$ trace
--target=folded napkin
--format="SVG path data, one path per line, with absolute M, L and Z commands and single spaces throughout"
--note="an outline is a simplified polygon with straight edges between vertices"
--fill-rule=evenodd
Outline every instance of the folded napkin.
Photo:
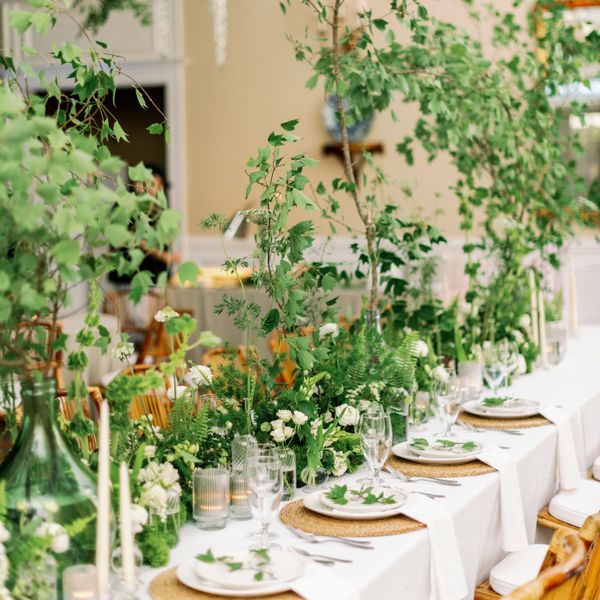
M 359 600 L 359 593 L 357 589 L 349 584 L 348 581 L 337 575 L 331 567 L 326 567 L 316 564 L 311 561 L 306 561 L 305 571 L 303 575 L 291 583 L 291 589 L 306 600 L 331 600 L 335 598 L 337 600 Z
M 403 508 L 403 513 L 412 518 L 427 525 L 430 540 L 431 562 L 431 600 L 462 600 L 468 596 L 468 590 L 455 529 L 450 512 L 441 504 L 421 495 L 411 494 Z
M 503 539 L 502 547 L 507 553 L 523 549 L 528 545 L 527 533 L 525 523 L 523 502 L 520 487 L 515 461 L 508 452 L 494 447 L 486 447 L 477 458 L 481 461 L 493 467 L 498 471 L 500 478 L 500 504 Z
M 582 478 L 577 457 L 575 445 L 569 417 L 564 411 L 553 405 L 540 405 L 539 413 L 558 427 L 557 454 L 558 477 L 561 489 L 566 490 L 575 489 L 578 485 Z

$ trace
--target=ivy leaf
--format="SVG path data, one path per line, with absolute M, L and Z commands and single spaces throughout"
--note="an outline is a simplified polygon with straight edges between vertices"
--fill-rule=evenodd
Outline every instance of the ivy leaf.
M 142 93 L 139 88 L 135 88 L 136 96 L 139 104 L 143 109 L 147 109 L 148 107 L 145 99 Z
M 123 140 L 128 141 L 128 137 L 124 130 L 122 128 L 120 124 L 117 120 L 115 120 L 113 126 L 113 130 L 115 138 L 118 141 Z
M 52 19 L 50 14 L 45 11 L 39 11 L 32 14 L 30 20 L 31 23 L 35 28 L 38 33 L 42 35 L 48 32 L 52 23 Z
M 208 549 L 204 554 L 200 554 L 196 556 L 196 559 L 202 562 L 209 563 L 215 563 L 217 560 L 215 556 L 213 554 L 211 549 Z
M 199 271 L 199 269 L 196 263 L 192 261 L 188 261 L 180 264 L 178 271 L 179 277 L 182 283 L 189 282 L 195 285 L 197 282 Z
M 11 11 L 9 14 L 9 22 L 10 26 L 16 29 L 20 33 L 24 33 L 28 29 L 31 24 L 32 13 L 28 11 Z
M 147 131 L 152 135 L 160 135 L 163 133 L 164 129 L 163 125 L 160 123 L 154 123 L 147 127 Z
M 264 317 L 261 325 L 261 329 L 264 335 L 269 333 L 278 326 L 280 321 L 280 317 L 278 309 L 272 307 Z
M 117 224 L 111 224 L 106 227 L 105 232 L 107 238 L 110 244 L 114 248 L 119 248 L 125 246 L 127 242 L 131 239 L 131 233 L 125 226 Z
M 152 179 L 152 172 L 147 168 L 145 166 L 142 161 L 133 167 L 128 167 L 128 176 L 131 181 L 140 181 L 144 182 L 148 181 Z
M 291 132 L 289 131 L 294 131 L 299 122 L 299 119 L 293 119 L 280 124 L 281 127 L 286 131 Z
M 348 500 L 346 496 L 348 489 L 347 485 L 335 485 L 327 492 L 326 497 L 336 504 L 340 505 L 344 505 L 348 504 Z
M 80 251 L 79 243 L 75 240 L 68 239 L 66 240 L 62 240 L 53 246 L 52 253 L 57 264 L 67 266 L 72 266 L 78 263 Z

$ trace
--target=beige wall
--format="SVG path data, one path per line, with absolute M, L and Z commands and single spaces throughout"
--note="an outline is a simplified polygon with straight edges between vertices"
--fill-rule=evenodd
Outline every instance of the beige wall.
M 226 65 L 222 68 L 215 67 L 211 19 L 207 3 L 196 0 L 184 0 L 187 157 L 188 163 L 188 234 L 201 233 L 197 225 L 201 218 L 214 211 L 230 214 L 244 206 L 245 173 L 244 166 L 247 159 L 281 121 L 300 117 L 298 132 L 303 138 L 298 147 L 320 162 L 309 174 L 313 182 L 329 181 L 342 173 L 338 158 L 322 156 L 322 146 L 329 138 L 321 122 L 322 90 L 307 90 L 304 85 L 310 74 L 310 67 L 295 61 L 291 45 L 285 38 L 286 32 L 301 38 L 307 26 L 314 30 L 315 20 L 310 12 L 296 0 L 286 16 L 282 15 L 276 0 L 235 0 L 229 2 L 229 35 Z M 413 108 L 400 104 L 394 106 L 400 122 L 395 124 L 388 115 L 379 115 L 367 140 L 383 142 L 386 151 L 376 159 L 391 179 L 390 198 L 403 206 L 405 214 L 420 211 L 451 236 L 459 233 L 455 198 L 448 189 L 454 179 L 453 170 L 444 157 L 428 165 L 422 152 L 415 153 L 416 165 L 409 169 L 395 153 L 395 144 L 410 132 L 417 112 Z M 430 0 L 425 3 L 434 15 L 464 23 L 469 23 L 464 3 L 459 0 Z M 414 190 L 413 199 L 407 199 L 399 188 L 408 183 Z M 387 4 L 386 0 L 370 0 L 375 13 Z M 346 201 L 345 213 L 351 223 L 357 223 L 352 209 Z M 497 0 L 496 5 L 509 7 L 511 0 Z M 478 37 L 485 38 L 484 30 L 472 30 Z

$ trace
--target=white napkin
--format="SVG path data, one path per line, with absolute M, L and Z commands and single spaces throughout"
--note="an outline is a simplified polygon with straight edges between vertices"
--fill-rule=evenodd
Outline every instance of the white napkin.
M 330 567 L 326 567 L 316 564 L 311 561 L 306 561 L 305 571 L 303 575 L 291 583 L 291 589 L 306 600 L 332 600 L 333 597 L 337 600 L 359 600 L 359 593 L 357 589 L 349 585 L 348 581 L 335 574 L 334 569 Z
M 440 503 L 418 494 L 411 494 L 403 508 L 404 514 L 427 525 L 429 533 L 431 558 L 431 600 L 462 600 L 468 596 L 468 589 L 467 585 L 455 530 L 450 512 Z
M 500 504 L 503 539 L 502 547 L 507 552 L 517 551 L 528 545 L 527 533 L 525 524 L 524 509 L 518 476 L 515 462 L 509 452 L 493 447 L 486 447 L 477 458 L 481 461 L 493 467 L 498 471 L 500 478 Z
M 539 413 L 557 426 L 558 431 L 557 454 L 558 475 L 560 483 L 561 489 L 568 490 L 576 488 L 582 478 L 578 462 L 574 440 L 569 417 L 564 411 L 553 405 L 540 405 Z

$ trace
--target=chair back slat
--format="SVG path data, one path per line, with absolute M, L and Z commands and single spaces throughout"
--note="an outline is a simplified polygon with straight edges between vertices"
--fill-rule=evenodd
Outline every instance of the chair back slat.
M 82 409 L 84 416 L 96 422 L 100 411 L 100 406 L 102 402 L 102 396 L 98 387 L 91 386 L 87 388 L 87 398 L 82 399 Z M 59 405 L 59 410 L 66 421 L 70 421 L 78 413 L 78 401 L 75 399 L 68 399 L 67 392 L 64 388 L 57 391 L 57 398 Z M 97 447 L 97 439 L 95 434 L 88 436 L 88 446 L 90 451 L 94 451 Z
M 153 425 L 157 426 L 162 429 L 166 429 L 168 421 L 169 414 L 172 407 L 172 403 L 167 395 L 168 381 L 165 380 L 165 384 L 163 388 L 154 390 L 150 390 L 142 395 L 134 397 L 130 409 L 130 417 L 135 420 L 145 417 L 151 416 Z M 133 365 L 133 375 L 142 375 L 156 366 L 148 364 L 146 365 Z M 122 373 L 128 376 L 132 374 L 131 369 L 127 369 Z

